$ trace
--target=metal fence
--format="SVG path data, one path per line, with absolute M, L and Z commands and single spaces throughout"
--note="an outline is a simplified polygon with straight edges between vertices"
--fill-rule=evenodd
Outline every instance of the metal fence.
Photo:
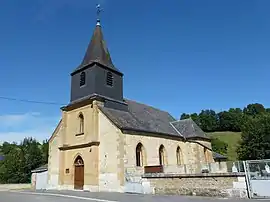
M 163 166 L 162 172 L 166 174 L 189 174 L 208 173 L 227 173 L 236 172 L 234 173 L 241 172 L 245 172 L 244 167 L 243 161 L 225 161 L 223 162 L 203 163 L 192 164 L 174 165 L 167 165 Z M 144 168 L 142 167 L 129 167 L 131 168 L 126 168 L 126 176 L 139 176 L 143 174 L 144 174 Z
M 266 159 L 262 160 L 251 160 L 247 161 L 244 163 L 245 167 L 248 191 L 251 198 L 270 198 L 270 194 L 269 190 L 270 184 L 270 159 Z
M 164 173 L 169 173 L 188 174 L 209 173 L 227 173 L 236 172 L 234 173 L 241 172 L 245 172 L 244 167 L 243 161 L 229 161 L 225 162 L 221 162 L 205 163 L 192 164 L 176 165 L 168 165 L 164 166 Z

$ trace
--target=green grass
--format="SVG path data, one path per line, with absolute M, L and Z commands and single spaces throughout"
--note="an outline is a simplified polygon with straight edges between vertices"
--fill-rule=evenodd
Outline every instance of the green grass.
M 226 142 L 228 145 L 228 151 L 227 156 L 229 161 L 233 161 L 237 160 L 237 155 L 236 150 L 239 144 L 239 142 L 241 139 L 241 132 L 214 132 L 212 133 L 208 133 L 208 136 L 211 137 L 215 137 L 222 141 Z

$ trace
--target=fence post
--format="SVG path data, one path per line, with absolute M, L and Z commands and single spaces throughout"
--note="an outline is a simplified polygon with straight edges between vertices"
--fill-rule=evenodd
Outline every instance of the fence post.
M 248 199 L 249 198 L 251 198 L 251 194 L 250 181 L 249 171 L 247 165 L 248 167 L 247 161 L 243 161 L 245 176 L 245 180 L 247 188 Z

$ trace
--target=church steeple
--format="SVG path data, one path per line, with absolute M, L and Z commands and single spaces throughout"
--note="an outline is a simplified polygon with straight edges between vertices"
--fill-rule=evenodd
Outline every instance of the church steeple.
M 72 77 L 71 82 L 71 103 L 77 102 L 81 100 L 88 99 L 100 99 L 105 100 L 116 103 L 123 103 L 123 75 L 114 65 L 112 61 L 111 57 L 104 40 L 100 21 L 98 17 L 92 37 L 87 49 L 84 57 L 81 63 L 71 74 Z
M 102 31 L 101 27 L 101 23 L 99 19 L 97 19 L 97 21 L 95 29 L 90 42 L 87 49 L 84 57 L 79 67 L 74 70 L 73 74 L 78 71 L 93 63 L 98 63 L 101 65 L 118 72 L 118 73 L 122 74 L 114 65 L 111 58 L 109 51 L 104 40 Z

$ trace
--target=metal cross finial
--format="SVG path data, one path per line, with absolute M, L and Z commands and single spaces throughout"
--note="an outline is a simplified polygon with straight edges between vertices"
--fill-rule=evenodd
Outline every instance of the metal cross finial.
M 97 19 L 99 23 L 100 20 L 100 14 L 102 10 L 100 4 L 98 4 L 96 5 L 97 13 Z

